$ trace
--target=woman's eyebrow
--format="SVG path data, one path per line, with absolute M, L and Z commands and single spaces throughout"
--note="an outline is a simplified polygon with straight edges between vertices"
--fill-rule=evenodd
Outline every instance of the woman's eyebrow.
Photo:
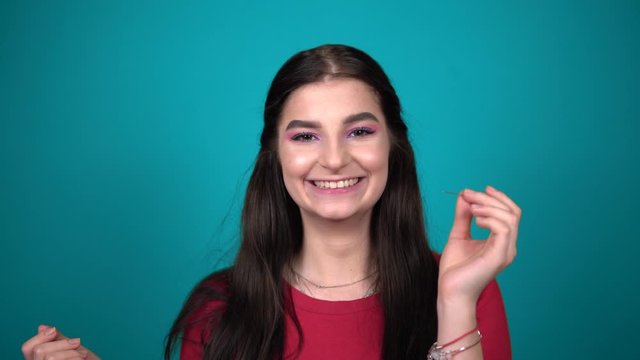
M 288 123 L 288 124 L 285 130 L 286 131 L 293 128 L 309 128 L 316 129 L 321 127 L 319 122 L 317 121 L 301 120 L 293 120 Z
M 350 115 L 343 120 L 343 124 L 348 124 L 364 120 L 372 120 L 376 122 L 380 122 L 379 121 L 376 116 L 369 112 L 363 112 L 351 115 Z
M 289 122 L 286 127 L 285 131 L 295 128 L 306 128 L 317 129 L 321 127 L 320 122 L 316 121 L 294 119 Z M 376 122 L 380 122 L 379 121 L 376 116 L 369 112 L 360 112 L 362 113 L 353 114 L 348 116 L 343 120 L 343 124 L 348 124 L 364 120 L 372 120 Z

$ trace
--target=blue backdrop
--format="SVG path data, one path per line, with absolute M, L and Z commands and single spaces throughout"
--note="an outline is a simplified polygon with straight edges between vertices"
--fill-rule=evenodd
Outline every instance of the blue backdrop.
M 440 251 L 452 221 L 454 198 L 441 192 L 493 185 L 506 191 L 523 207 L 518 259 L 501 277 L 516 359 L 622 357 L 639 332 L 637 237 L 639 165 L 640 2 L 636 1 L 320 1 L 67 1 L 3 1 L 0 5 L 0 273 L 2 288 L 0 358 L 20 359 L 19 345 L 34 333 L 39 323 L 54 324 L 69 335 L 82 337 L 84 343 L 107 359 L 160 359 L 164 336 L 189 290 L 203 275 L 232 261 L 236 244 L 239 206 L 258 145 L 263 101 L 271 78 L 287 57 L 300 50 L 326 43 L 347 43 L 369 52 L 387 70 L 402 99 L 417 156 L 431 240 Z

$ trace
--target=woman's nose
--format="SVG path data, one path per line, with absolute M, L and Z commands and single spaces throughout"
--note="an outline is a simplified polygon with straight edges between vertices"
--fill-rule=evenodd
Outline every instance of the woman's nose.
M 350 155 L 345 143 L 344 145 L 341 141 L 330 141 L 332 142 L 325 143 L 325 145 L 322 149 L 322 154 L 320 160 L 320 164 L 324 167 L 328 169 L 336 171 L 342 168 L 348 164 L 350 160 Z

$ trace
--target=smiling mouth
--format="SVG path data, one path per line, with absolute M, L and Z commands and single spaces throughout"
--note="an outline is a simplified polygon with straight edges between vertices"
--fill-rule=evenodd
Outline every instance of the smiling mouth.
M 351 187 L 357 184 L 360 180 L 360 178 L 354 178 L 336 181 L 327 181 L 315 180 L 311 182 L 316 186 L 321 189 L 342 189 Z

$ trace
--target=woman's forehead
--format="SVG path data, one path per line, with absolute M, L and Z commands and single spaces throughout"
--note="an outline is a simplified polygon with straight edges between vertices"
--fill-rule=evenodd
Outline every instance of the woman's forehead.
M 362 81 L 350 78 L 336 78 L 338 79 L 325 80 L 304 85 L 292 92 L 284 104 L 280 119 L 280 127 L 285 126 L 290 120 L 304 120 L 322 122 L 346 118 L 355 114 L 369 113 L 383 121 L 383 114 L 377 94 L 369 85 Z

